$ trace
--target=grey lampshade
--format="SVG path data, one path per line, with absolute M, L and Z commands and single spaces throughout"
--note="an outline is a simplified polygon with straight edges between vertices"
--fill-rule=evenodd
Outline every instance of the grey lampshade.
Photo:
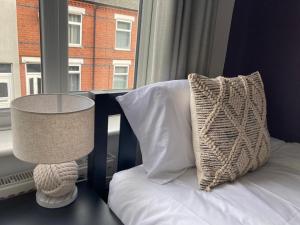
M 94 101 L 86 97 L 74 95 L 56 94 L 46 94 L 42 95 L 31 95 L 18 98 L 11 102 L 11 107 L 13 142 L 13 151 L 15 156 L 20 159 L 27 162 L 49 164 L 66 162 L 78 159 L 86 155 L 91 152 L 94 146 Z

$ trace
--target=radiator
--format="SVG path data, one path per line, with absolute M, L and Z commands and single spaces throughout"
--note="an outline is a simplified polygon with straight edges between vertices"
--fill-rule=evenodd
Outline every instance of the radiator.
M 0 178 L 0 200 L 2 200 L 20 195 L 24 194 L 25 193 L 31 192 L 35 190 L 35 187 L 33 177 L 33 170 L 26 170 L 28 171 L 24 171 L 17 173 L 1 177 Z M 82 181 L 87 179 L 87 159 L 82 159 L 77 161 L 79 168 L 78 174 L 79 172 L 78 182 Z
M 5 176 L 0 177 L 0 200 L 2 200 L 20 195 L 30 192 L 34 191 L 35 189 L 33 177 L 33 170 L 27 170 L 21 172 Z M 116 169 L 116 158 L 112 154 L 108 154 L 107 161 L 107 169 L 106 186 L 108 187 L 110 181 L 112 176 Z M 79 168 L 78 172 L 79 176 L 77 182 L 87 180 L 87 157 L 84 158 L 77 161 Z

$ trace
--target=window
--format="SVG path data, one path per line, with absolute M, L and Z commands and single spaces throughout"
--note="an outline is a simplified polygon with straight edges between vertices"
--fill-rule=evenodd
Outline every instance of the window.
M 1 65 L 0 70 L 0 129 L 3 124 L 8 124 L 5 129 L 9 128 L 10 120 L 9 116 L 4 119 L 4 115 L 9 114 L 10 101 L 15 98 L 29 94 L 47 93 L 73 91 L 107 90 L 113 87 L 118 88 L 134 88 L 134 72 L 135 52 L 120 52 L 115 50 L 129 50 L 135 49 L 138 31 L 139 0 L 132 1 L 129 5 L 127 1 L 113 0 L 100 5 L 94 1 L 79 0 L 73 1 L 48 1 L 44 1 L 41 8 L 38 0 L 17 0 L 15 1 L 4 1 L 0 10 L 2 16 L 0 22 L 0 30 L 5 31 L 0 37 L 0 63 L 9 65 Z M 126 60 L 130 59 L 131 64 L 117 64 L 114 82 L 114 67 L 111 60 Z M 68 48 L 69 64 L 66 63 L 66 48 Z M 68 43 L 60 43 L 66 36 L 68 37 Z M 120 69 L 128 66 L 124 74 Z M 41 71 L 41 59 L 43 59 L 43 70 Z M 41 50 L 41 43 L 43 43 L 43 56 Z M 53 18 L 52 14 L 61 15 Z M 69 21 L 61 22 L 64 18 Z M 9 67 L 10 74 L 6 72 Z M 121 11 L 123 15 L 117 13 Z
M 0 108 L 8 108 L 11 100 L 11 76 L 12 78 L 11 64 L 3 63 L 1 63 L 0 66 Z
M 69 77 L 68 86 L 68 90 L 72 92 L 73 91 L 80 91 L 81 89 L 81 66 L 79 65 L 69 65 Z
M 130 50 L 131 46 L 131 35 L 132 25 L 132 21 L 134 21 L 134 17 L 123 15 L 115 14 L 116 24 L 116 32 L 115 49 L 120 50 Z
M 26 64 L 26 93 L 27 95 L 38 94 L 42 93 L 42 89 L 41 74 L 41 65 L 37 63 L 35 64 L 31 63 L 27 63 L 29 64 Z
M 77 47 L 75 46 L 81 46 L 82 27 L 82 16 L 80 15 L 73 14 L 69 14 L 68 19 L 69 17 L 68 34 L 69 46 Z
M 130 73 L 129 69 L 131 64 L 131 60 L 113 60 L 112 65 L 113 63 L 113 75 L 112 88 L 115 89 L 128 89 L 128 87 L 129 79 L 128 78 Z
M 129 22 L 121 21 L 117 21 L 116 30 L 116 49 L 119 49 L 130 50 L 131 29 L 131 23 Z
M 29 94 L 36 94 L 41 92 L 52 93 L 64 92 L 68 90 L 107 90 L 112 88 L 114 69 L 112 65 L 112 60 L 130 59 L 131 64 L 116 64 L 116 77 L 115 86 L 132 88 L 134 84 L 134 72 L 135 51 L 121 52 L 115 51 L 116 45 L 116 20 L 120 21 L 118 27 L 120 31 L 125 31 L 127 38 L 125 42 L 127 49 L 135 49 L 138 31 L 139 0 L 129 1 L 122 1 L 116 0 L 106 1 L 106 4 L 100 4 L 96 1 L 78 0 L 62 1 L 40 0 L 7 0 L 1 2 L 0 13 L 1 17 L 0 24 L 1 33 L 0 38 L 0 135 L 1 139 L 0 154 L 3 149 L 2 139 L 11 144 L 10 131 L 5 131 L 11 127 L 9 104 L 15 98 Z M 113 18 L 115 12 L 121 12 L 132 16 Z M 3 135 L 2 130 L 9 133 L 8 137 Z M 127 73 L 121 73 L 125 65 Z M 119 122 L 114 120 L 117 129 Z M 120 42 L 125 39 L 120 36 Z M 14 166 L 21 166 L 14 162 Z M 3 150 L 7 151 L 5 144 Z M 66 42 L 61 42 L 67 38 Z M 69 65 L 67 62 L 69 56 Z
M 0 63 L 0 73 L 3 74 L 11 74 L 11 64 L 5 63 Z
M 85 14 L 85 10 L 86 9 L 77 7 L 71 6 L 69 6 L 68 9 L 68 42 L 70 47 L 81 47 L 82 45 L 82 22 L 83 16 L 81 16 Z
M 128 79 L 129 69 L 129 65 L 114 65 L 114 69 L 113 84 L 113 89 L 127 89 L 128 87 Z

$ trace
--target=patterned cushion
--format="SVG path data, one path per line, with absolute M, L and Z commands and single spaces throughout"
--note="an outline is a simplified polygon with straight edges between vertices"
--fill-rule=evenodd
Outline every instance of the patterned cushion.
M 190 83 L 191 91 L 191 110 L 192 116 L 193 146 L 195 154 L 198 180 L 201 189 L 209 191 L 212 188 L 222 183 L 229 181 L 233 181 L 238 177 L 242 176 L 248 172 L 256 169 L 266 163 L 270 155 L 270 140 L 267 128 L 266 113 L 266 102 L 263 84 L 259 72 L 256 72 L 248 76 L 240 76 L 232 78 L 219 77 L 211 79 L 197 74 L 190 74 L 188 78 Z

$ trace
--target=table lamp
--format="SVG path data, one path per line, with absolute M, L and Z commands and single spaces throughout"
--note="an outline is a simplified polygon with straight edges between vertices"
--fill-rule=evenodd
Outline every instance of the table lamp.
M 11 106 L 11 111 L 13 142 L 13 152 L 15 156 L 21 160 L 38 164 L 33 171 L 34 179 L 37 190 L 36 197 L 37 203 L 41 206 L 48 208 L 58 208 L 69 204 L 75 200 L 77 196 L 77 188 L 75 184 L 78 177 L 78 167 L 75 161 L 91 152 L 94 146 L 94 101 L 86 97 L 76 95 L 58 94 L 42 94 L 40 95 L 31 95 L 18 98 L 12 101 Z

